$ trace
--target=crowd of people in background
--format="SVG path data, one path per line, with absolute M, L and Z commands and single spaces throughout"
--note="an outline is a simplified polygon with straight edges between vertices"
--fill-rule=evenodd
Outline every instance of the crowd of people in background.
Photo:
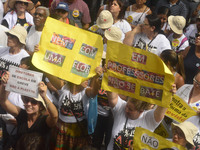
M 149 130 L 152 132 L 162 123 L 168 124 L 168 129 L 170 133 L 168 139 L 184 147 L 189 150 L 200 150 L 200 0 L 0 0 L 0 77 L 1 81 L 0 86 L 0 126 L 3 130 L 3 134 L 0 142 L 0 150 L 7 150 L 11 149 L 22 150 L 76 150 L 91 149 L 102 150 L 100 149 L 115 150 L 134 149 L 133 144 L 134 132 L 136 127 L 141 127 Z M 105 63 L 108 40 L 145 50 L 159 56 L 174 76 L 175 81 L 172 87 L 171 92 L 181 97 L 185 102 L 196 110 L 198 115 L 194 116 L 183 122 L 179 123 L 165 116 L 167 108 L 139 100 L 133 97 L 129 97 L 110 91 L 106 91 L 101 88 L 103 73 L 106 72 Z M 53 18 L 62 22 L 100 35 L 103 40 L 103 51 L 101 64 L 95 69 L 96 75 L 92 78 L 83 82 L 79 85 L 70 82 L 45 73 L 45 70 L 39 70 L 31 62 L 33 54 L 38 52 L 40 48 L 39 44 L 42 33 L 47 17 Z M 38 86 L 39 98 L 34 98 L 22 95 L 18 93 L 6 91 L 5 87 L 9 79 L 10 75 L 9 71 L 4 68 L 2 64 L 8 66 L 12 65 L 21 68 L 44 73 L 42 80 Z M 88 135 L 87 117 L 88 113 L 89 101 L 97 96 L 98 106 L 97 108 L 98 114 L 96 125 L 93 134 Z

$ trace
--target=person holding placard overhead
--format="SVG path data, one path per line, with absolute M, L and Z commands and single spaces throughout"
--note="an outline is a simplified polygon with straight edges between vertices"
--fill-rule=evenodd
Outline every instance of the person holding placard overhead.
M 42 82 L 39 83 L 38 88 L 39 93 L 38 98 L 34 98 L 25 96 L 21 96 L 24 103 L 25 110 L 22 109 L 14 105 L 8 100 L 8 96 L 9 92 L 5 90 L 5 85 L 7 82 L 9 78 L 9 74 L 7 71 L 6 73 L 2 78 L 2 83 L 0 87 L 0 96 L 1 94 L 0 102 L 1 106 L 9 113 L 16 117 L 17 123 L 17 139 L 19 139 L 23 134 L 28 133 L 34 133 L 34 132 L 38 133 L 44 137 L 48 140 L 48 136 L 51 128 L 54 127 L 57 122 L 58 117 L 58 113 L 56 108 L 52 102 L 51 104 L 51 102 L 46 95 L 47 90 L 47 86 Z M 45 111 L 47 110 L 49 114 L 44 116 L 43 112 L 47 112 Z M 12 145 L 15 146 L 15 144 Z

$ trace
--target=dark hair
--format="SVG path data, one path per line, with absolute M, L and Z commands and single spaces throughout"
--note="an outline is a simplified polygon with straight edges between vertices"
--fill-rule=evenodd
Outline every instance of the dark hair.
M 27 57 L 25 57 L 21 59 L 20 64 L 25 64 L 30 67 L 31 65 L 31 57 L 29 56 Z
M 114 0 L 111 2 L 116 1 L 120 7 L 121 10 L 120 11 L 118 16 L 118 20 L 119 18 L 120 20 L 124 18 L 126 9 L 127 9 L 128 5 L 128 1 L 126 0 Z M 112 3 L 111 4 L 112 6 Z
M 176 53 L 175 51 L 171 50 L 164 50 L 161 54 L 160 56 L 162 60 L 163 60 L 165 64 L 169 63 L 169 65 L 175 70 L 173 71 L 177 71 L 185 80 L 185 73 L 183 63 L 183 59 L 182 55 Z
M 161 28 L 161 21 L 159 17 L 155 14 L 149 14 L 151 15 L 147 15 L 146 17 L 149 23 L 149 24 L 152 28 L 153 25 L 155 28 L 154 32 L 160 32 Z
M 171 12 L 169 8 L 170 7 L 162 6 L 158 8 L 157 15 L 163 14 L 167 16 L 167 17 L 171 15 Z
M 38 133 L 28 133 L 24 135 L 20 137 L 20 138 L 17 143 L 16 150 L 41 150 L 45 149 L 45 141 L 43 137 Z
M 130 102 L 134 104 L 136 110 L 139 111 L 149 110 L 152 104 L 149 103 L 144 101 L 138 100 L 134 98 L 130 97 L 127 97 L 128 102 L 130 99 Z

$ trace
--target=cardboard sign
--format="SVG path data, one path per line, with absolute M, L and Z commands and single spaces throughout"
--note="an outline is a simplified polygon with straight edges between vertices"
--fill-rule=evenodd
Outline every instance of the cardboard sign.
M 164 138 L 146 129 L 140 127 L 136 127 L 136 128 L 133 140 L 133 148 L 136 150 L 160 150 L 170 148 L 174 150 L 185 150 L 187 149 L 177 144 L 167 140 Z
M 131 97 L 144 101 L 155 104 L 165 107 L 169 106 L 172 95 L 170 91 L 174 82 L 174 77 L 171 72 L 166 66 L 162 60 L 156 55 L 146 51 L 136 48 L 131 47 L 117 42 L 107 41 L 107 53 L 106 57 L 107 71 L 103 77 L 102 88 L 107 91 L 111 91 L 114 92 Z
M 178 96 L 177 95 L 173 95 L 172 102 L 171 100 L 170 107 L 168 109 L 165 114 L 169 117 L 175 120 L 180 123 L 183 122 L 189 118 L 195 115 L 197 115 L 197 112 L 182 99 Z
M 92 77 L 96 74 L 95 68 L 100 65 L 102 55 L 103 51 L 103 42 L 101 36 L 93 33 L 59 21 L 52 18 L 48 17 L 42 32 L 41 39 L 39 45 L 40 52 L 34 53 L 33 57 L 32 62 L 37 68 L 62 79 L 66 80 L 75 84 L 81 84 L 85 80 Z
M 42 78 L 43 74 L 38 72 L 33 71 L 20 68 L 12 66 L 10 66 L 9 70 L 10 74 L 8 82 L 6 86 L 6 90 L 14 92 L 19 93 L 26 96 L 36 98 L 38 97 L 38 85 L 41 80 L 42 82 Z

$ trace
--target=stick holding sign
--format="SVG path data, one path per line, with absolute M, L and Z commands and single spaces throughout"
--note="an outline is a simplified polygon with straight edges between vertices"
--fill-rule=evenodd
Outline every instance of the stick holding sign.
M 10 72 L 10 76 L 8 82 L 6 86 L 6 90 L 9 91 L 15 92 L 20 94 L 23 95 L 36 98 L 38 97 L 38 85 L 39 83 L 42 79 L 43 74 L 38 72 L 33 71 L 20 68 L 12 66 L 10 66 L 9 71 Z

